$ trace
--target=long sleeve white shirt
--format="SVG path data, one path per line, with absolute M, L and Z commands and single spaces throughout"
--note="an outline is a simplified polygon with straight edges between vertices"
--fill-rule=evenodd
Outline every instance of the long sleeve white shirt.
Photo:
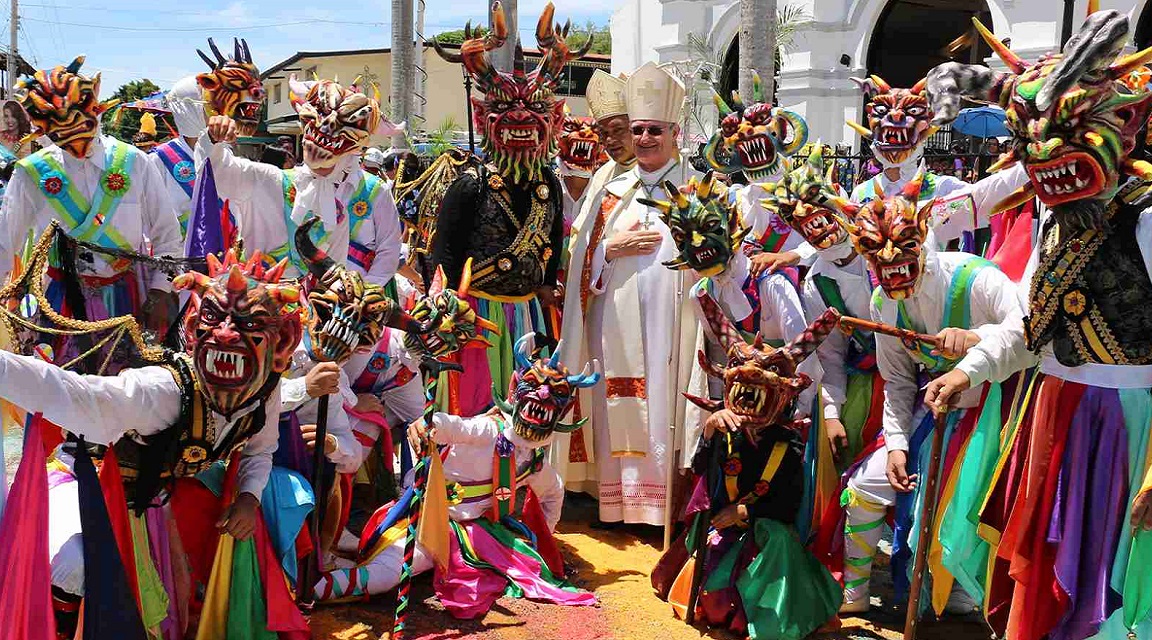
M 452 447 L 443 466 L 446 482 L 491 482 L 493 477 L 493 456 L 497 439 L 501 432 L 501 423 L 488 413 L 468 418 L 439 413 L 433 415 L 435 442 L 439 445 Z M 525 481 L 536 494 L 550 530 L 554 530 L 560 519 L 564 493 L 561 477 L 545 457 L 542 469 L 529 475 Z M 503 429 L 504 436 L 514 444 L 517 473 L 521 473 L 531 465 L 535 449 L 548 446 L 549 442 L 532 446 L 515 434 L 510 426 Z M 480 518 L 491 509 L 491 495 L 482 500 L 450 506 L 451 517 L 459 522 Z M 510 424 L 511 418 L 505 416 L 505 421 Z
M 161 177 L 170 200 L 180 220 L 187 221 L 190 217 L 194 204 L 194 197 L 186 192 L 181 184 L 175 178 L 164 162 L 160 154 L 154 152 L 146 155 L 147 160 L 154 166 Z M 197 175 L 203 163 L 203 158 L 197 158 L 194 150 L 183 137 L 177 137 L 172 140 L 172 144 L 176 145 L 190 157 L 195 159 L 193 161 Z
M 843 299 L 848 315 L 866 319 L 870 317 L 871 298 L 872 290 L 865 260 L 854 253 L 854 259 L 843 267 L 823 258 L 819 253 L 803 285 L 802 300 L 808 318 L 813 321 L 829 308 L 816 286 L 815 276 L 827 277 L 835 282 Z M 821 400 L 825 419 L 838 419 L 847 395 L 848 372 L 846 368 L 849 346 L 849 337 L 840 331 L 832 331 L 815 352 L 822 367 Z
M 1002 381 L 1025 366 L 1021 350 L 1023 343 L 1023 312 L 1014 283 L 997 269 L 988 266 L 975 275 L 970 291 L 970 327 L 982 340 L 959 361 L 955 368 L 967 374 L 972 387 L 961 396 L 957 406 L 962 408 L 974 406 L 980 395 L 979 387 L 986 381 Z M 888 450 L 907 450 L 918 391 L 918 363 L 897 338 L 877 334 L 877 364 L 885 381 L 883 427 Z M 920 332 L 935 335 L 942 329 L 943 312 L 952 275 L 970 255 L 956 252 L 935 252 L 926 245 L 925 267 L 917 293 L 904 301 L 908 321 Z M 872 319 L 891 325 L 896 325 L 898 305 L 881 291 L 871 306 Z
M 236 156 L 228 144 L 212 142 L 205 132 L 198 142 L 198 149 L 211 160 L 217 189 L 220 197 L 229 201 L 230 210 L 236 221 L 248 251 L 257 250 L 268 253 L 291 241 L 285 217 L 284 170 L 269 164 L 255 162 Z M 350 170 L 329 176 L 334 186 L 338 210 L 342 212 L 334 225 L 324 224 L 330 237 L 319 247 L 340 264 L 346 264 L 363 274 L 368 282 L 384 285 L 392 278 L 399 266 L 401 237 L 401 226 L 390 188 L 386 185 L 380 188 L 371 204 L 372 215 L 357 228 L 354 241 L 376 254 L 366 271 L 348 260 L 350 237 L 350 213 L 345 206 L 357 192 L 363 172 L 356 164 Z M 303 274 L 291 263 L 286 270 L 287 277 L 297 277 Z M 295 182 L 300 183 L 308 167 L 302 166 L 295 170 Z
M 83 375 L 68 371 L 34 357 L 0 351 L 0 395 L 26 411 L 42 413 L 46 419 L 94 444 L 111 445 L 131 430 L 140 436 L 152 435 L 173 427 L 180 415 L 181 393 L 172 372 L 158 366 L 127 369 L 116 376 Z M 259 499 L 266 484 L 272 467 L 272 455 L 277 448 L 280 394 L 278 386 L 264 403 L 266 414 L 265 424 L 244 446 L 238 476 L 238 489 Z M 255 404 L 227 419 L 213 411 L 209 417 L 214 423 L 217 442 L 226 438 L 240 418 L 257 409 Z
M 135 156 L 129 176 L 130 185 L 108 222 L 137 253 L 183 257 L 183 240 L 176 211 L 160 174 L 144 153 L 133 147 L 128 151 Z M 13 258 L 22 248 L 29 232 L 37 237 L 58 215 L 48 198 L 32 175 L 18 166 L 7 186 L 0 210 L 0 280 L 7 276 L 13 265 Z M 105 170 L 105 136 L 99 136 L 93 141 L 88 158 L 77 159 L 59 147 L 51 146 L 42 151 L 61 164 L 68 179 L 89 204 Z M 82 275 L 109 277 L 117 274 L 103 260 L 91 262 L 78 261 L 77 267 Z M 143 286 L 170 292 L 171 285 L 163 271 L 155 271 L 148 274 Z
M 345 404 L 355 405 L 356 399 L 347 376 L 342 369 L 339 375 L 339 392 L 331 397 L 328 404 L 327 433 L 333 436 L 337 443 L 336 450 L 327 456 L 340 473 L 355 473 L 362 461 L 362 448 L 353 432 L 349 418 L 344 408 Z M 317 364 L 309 357 L 302 343 L 293 354 L 292 364 L 282 383 L 283 391 L 283 411 L 295 411 L 301 424 L 316 424 L 319 413 L 319 399 L 311 397 L 307 394 L 305 376 Z

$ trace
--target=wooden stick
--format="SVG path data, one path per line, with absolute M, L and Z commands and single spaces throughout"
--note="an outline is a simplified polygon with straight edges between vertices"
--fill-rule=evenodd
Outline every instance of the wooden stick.
M 947 421 L 947 412 L 935 414 L 935 428 L 931 445 L 931 455 L 927 473 L 920 473 L 920 479 L 924 481 L 924 494 L 920 516 L 919 538 L 907 608 L 903 640 L 914 640 L 919 618 L 919 606 L 933 533 L 934 519 L 936 514 L 938 477 L 940 469 L 944 437 Z
M 299 570 L 300 575 L 297 584 L 297 603 L 303 611 L 310 612 L 315 603 L 313 588 L 317 580 L 317 569 L 323 561 L 324 551 L 321 547 L 321 524 L 326 512 L 328 499 L 327 489 L 324 485 L 326 460 L 325 455 L 329 401 L 330 396 L 326 394 L 319 397 L 316 427 L 316 437 L 312 460 L 312 485 L 314 492 L 314 508 L 311 523 L 311 531 L 314 542 L 313 552 L 305 559 Z
M 922 342 L 938 346 L 938 340 L 936 336 L 916 332 L 890 325 L 869 320 L 842 315 L 839 320 L 840 329 L 845 333 L 850 333 L 854 330 L 868 331 L 896 337 L 907 342 Z

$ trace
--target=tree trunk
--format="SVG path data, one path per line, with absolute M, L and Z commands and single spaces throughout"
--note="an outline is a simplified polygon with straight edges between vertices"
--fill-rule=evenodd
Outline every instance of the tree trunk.
M 413 75 L 414 59 L 413 0 L 392 0 L 391 96 L 391 120 L 397 124 L 411 120 L 412 95 L 414 90 Z M 400 133 L 392 137 L 392 147 L 397 148 L 407 148 L 407 142 L 404 134 Z
M 519 40 L 518 31 L 518 0 L 501 0 L 507 26 L 508 37 L 503 47 L 491 53 L 491 58 L 494 68 L 503 71 L 511 71 L 513 67 L 515 47 Z
M 776 33 L 775 28 L 777 0 L 740 0 L 739 69 L 739 91 L 745 103 L 750 105 L 753 99 L 752 74 L 754 70 L 759 73 L 762 81 L 765 101 L 771 101 L 774 94 L 774 54 L 776 47 Z

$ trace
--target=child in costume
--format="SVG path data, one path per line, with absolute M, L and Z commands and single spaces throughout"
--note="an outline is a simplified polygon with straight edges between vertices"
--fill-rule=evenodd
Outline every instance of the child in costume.
M 429 491 L 448 490 L 451 521 L 451 552 L 448 569 L 435 580 L 437 595 L 452 616 L 468 619 L 483 615 L 508 588 L 529 598 L 562 605 L 589 605 L 596 602 L 594 595 L 568 587 L 551 536 L 560 516 L 564 493 L 560 477 L 547 461 L 547 449 L 556 433 L 571 432 L 583 424 L 564 425 L 560 421 L 570 410 L 575 391 L 601 381 L 595 362 L 579 374 L 571 374 L 554 356 L 544 359 L 534 347 L 531 333 L 516 341 L 517 372 L 510 384 L 507 399 L 495 395 L 496 407 L 484 415 L 466 418 L 436 412 L 430 437 L 445 450 L 431 453 L 442 457 L 446 488 L 429 487 Z M 404 526 L 385 528 L 378 523 L 388 521 L 383 510 L 374 518 L 375 530 L 363 540 L 361 560 L 355 567 L 326 574 L 315 590 L 318 598 L 326 599 L 381 593 L 396 586 L 400 577 Z M 432 561 L 418 549 L 412 569 L 414 573 L 431 569 Z M 519 518 L 517 486 L 525 485 L 534 497 L 521 506 L 524 514 Z M 533 503 L 538 503 L 542 521 L 533 526 Z M 423 437 L 424 422 L 415 422 L 411 428 L 418 437 Z
M 671 546 L 653 571 L 652 582 L 659 595 L 685 612 L 683 587 L 692 582 L 691 572 L 685 569 L 691 548 L 698 552 L 692 571 L 704 571 L 695 613 L 713 626 L 724 626 L 757 640 L 772 638 L 800 640 L 834 617 L 840 602 L 840 588 L 830 574 L 804 549 L 793 529 L 803 494 L 802 447 L 798 433 L 788 427 L 797 395 L 812 382 L 796 368 L 836 326 L 837 313 L 829 311 L 791 342 L 777 349 L 758 339 L 747 343 L 719 305 L 702 289 L 695 294 L 710 327 L 725 349 L 726 365 L 716 364 L 701 351 L 700 364 L 710 375 L 724 382 L 723 401 L 687 396 L 711 415 L 706 422 L 703 440 L 696 451 L 692 466 L 699 479 L 688 512 L 709 520 L 711 526 L 694 526 Z M 706 534 L 704 542 L 694 538 Z
M 772 106 L 765 98 L 759 75 L 753 72 L 753 103 L 746 105 L 739 93 L 733 92 L 732 108 L 717 93 L 712 97 L 720 110 L 721 126 L 705 146 L 704 157 L 713 169 L 729 174 L 740 172 L 749 180 L 747 186 L 734 188 L 731 193 L 742 221 L 752 231 L 745 242 L 744 252 L 752 258 L 751 270 L 756 275 L 809 260 L 814 252 L 800 234 L 792 234 L 790 226 L 761 205 L 761 200 L 768 195 L 759 183 L 779 179 L 784 159 L 798 152 L 807 143 L 808 125 L 799 114 Z
M 1023 192 L 1042 202 L 1038 231 L 1020 294 L 1028 314 L 1017 350 L 1039 358 L 1039 369 L 1018 419 L 1007 426 L 1005 448 L 988 475 L 974 476 L 981 489 L 980 547 L 964 549 L 987 574 L 973 573 L 964 556 L 945 551 L 944 566 L 987 590 L 986 615 L 996 634 L 1017 639 L 1145 636 L 1152 631 L 1146 597 L 1150 581 L 1148 553 L 1152 539 L 1152 485 L 1147 448 L 1152 402 L 1152 211 L 1147 189 L 1152 165 L 1129 156 L 1147 119 L 1152 97 L 1144 79 L 1152 49 L 1122 56 L 1129 39 L 1128 19 L 1116 10 L 1093 13 L 1060 53 L 1045 55 L 1035 64 L 1022 60 L 977 22 L 977 28 L 1006 66 L 1006 72 L 975 65 L 944 64 L 928 73 L 928 92 L 940 122 L 955 119 L 962 96 L 1001 104 L 1015 142 L 1008 160 L 1020 162 L 1030 179 Z M 956 372 L 934 382 L 926 393 L 935 404 L 945 405 L 953 394 L 980 382 Z M 945 513 L 943 527 L 961 514 Z
M 931 415 L 918 408 L 923 376 L 936 376 L 956 368 L 966 373 L 976 388 L 956 405 L 963 410 L 982 405 L 981 387 L 985 381 L 1001 382 L 1019 368 L 1013 361 L 1012 341 L 1020 339 L 1022 311 L 1015 295 L 1015 285 L 991 263 L 973 255 L 956 252 L 938 252 L 928 228 L 933 203 L 921 203 L 919 191 L 923 182 L 918 175 L 897 194 L 873 201 L 842 220 L 857 252 L 863 256 L 881 284 L 871 297 L 872 320 L 936 337 L 936 345 L 902 343 L 899 338 L 877 335 L 876 361 L 884 381 L 883 428 L 886 447 L 869 455 L 853 469 L 842 503 L 847 507 L 844 611 L 857 612 L 869 609 L 871 564 L 888 507 L 897 506 L 897 525 L 893 567 L 898 592 L 907 588 L 905 571 L 914 510 L 913 489 L 917 485 L 911 477 L 927 464 L 927 441 L 935 423 Z M 980 411 L 971 411 L 962 422 L 954 412 L 948 422 L 950 452 L 965 442 Z M 943 572 L 933 571 L 937 596 L 947 599 L 950 580 Z M 954 610 L 972 610 L 957 593 Z M 939 611 L 945 604 L 935 597 Z
M 69 236 L 109 250 L 160 256 L 183 256 L 178 218 L 160 176 L 143 151 L 101 133 L 100 118 L 107 107 L 99 101 L 100 75 L 90 78 L 80 75 L 83 55 L 68 65 L 40 71 L 18 81 L 18 97 L 34 126 L 55 144 L 18 161 L 0 209 L 0 280 L 9 273 L 14 259 L 23 249 L 29 233 L 38 234 L 54 219 Z M 80 248 L 75 253 L 76 278 L 65 279 L 65 270 L 73 267 L 54 254 L 49 270 L 48 300 L 66 317 L 78 317 L 95 321 L 121 315 L 141 314 L 149 327 L 164 331 L 175 314 L 172 286 L 164 272 L 140 267 L 126 257 Z M 54 349 L 62 358 L 77 355 L 58 339 Z M 79 298 L 67 294 L 72 287 L 78 288 Z
M 322 221 L 311 229 L 313 242 L 337 263 L 346 264 L 361 273 L 368 282 L 384 286 L 391 280 L 399 264 L 401 227 L 390 189 L 383 180 L 362 170 L 359 163 L 360 155 L 372 136 L 390 136 L 402 130 L 382 115 L 378 101 L 365 95 L 358 86 L 345 87 L 331 80 L 300 82 L 293 77 L 289 80 L 292 102 L 304 132 L 304 165 L 289 170 L 237 157 L 229 146 L 240 133 L 231 118 L 220 114 L 209 119 L 207 134 L 199 139 L 197 151 L 210 160 L 219 194 L 230 202 L 230 210 L 247 245 L 277 259 L 289 258 L 288 277 L 300 277 L 309 269 L 293 242 L 296 230 L 312 214 Z
M 498 326 L 503 337 L 486 353 L 462 353 L 464 372 L 450 383 L 451 411 L 466 416 L 481 414 L 492 404 L 486 389 L 505 387 L 513 374 L 512 337 L 535 331 L 556 334 L 542 305 L 553 305 L 564 242 L 564 213 L 561 184 L 547 164 L 556 153 L 564 121 L 564 101 L 555 96 L 565 65 L 588 51 L 591 38 L 580 51 L 570 51 L 565 41 L 568 29 L 553 25 L 554 6 L 548 4 L 537 24 L 536 37 L 543 56 L 540 67 L 526 73 L 519 47 L 513 72 L 497 71 L 487 54 L 502 45 L 509 36 L 503 10 L 498 2 L 492 6 L 492 29 L 485 36 L 466 40 L 458 56 L 437 48 L 438 53 L 451 63 L 461 62 L 484 99 L 472 98 L 474 125 L 483 138 L 482 147 L 488 162 L 467 164 L 448 186 L 425 185 L 425 193 L 443 193 L 432 237 L 420 241 L 430 248 L 433 265 L 443 267 L 450 288 L 458 287 L 465 260 L 473 259 L 470 305 L 481 315 Z

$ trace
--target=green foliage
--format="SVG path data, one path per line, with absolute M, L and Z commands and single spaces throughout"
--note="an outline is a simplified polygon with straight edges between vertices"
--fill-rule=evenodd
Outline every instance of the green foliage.
M 140 120 L 142 113 L 136 110 L 122 110 L 114 107 L 105 113 L 102 119 L 103 132 L 126 142 L 131 142 L 132 138 L 139 129 Z M 141 79 L 128 82 L 117 89 L 112 97 L 119 100 L 122 105 L 155 93 L 161 88 L 148 79 Z M 157 133 L 158 139 L 165 137 L 166 129 L 162 123 L 158 122 Z M 119 110 L 119 118 L 115 116 Z
M 443 44 L 452 44 L 459 45 L 463 43 L 465 39 L 463 28 L 458 30 L 446 31 L 434 36 L 434 39 Z M 473 32 L 474 37 L 487 33 L 487 29 L 483 27 L 477 27 Z
M 458 124 L 451 116 L 447 116 L 437 128 L 428 133 L 428 142 L 430 147 L 427 155 L 432 158 L 436 158 L 452 149 L 453 147 L 453 132 L 457 129 Z
M 590 21 L 582 27 L 573 27 L 567 40 L 569 47 L 573 49 L 578 49 L 586 42 L 589 33 L 593 34 L 594 40 L 590 53 L 606 55 L 611 55 L 611 38 L 609 26 L 599 26 Z M 463 43 L 465 39 L 463 29 L 458 29 L 437 34 L 434 38 L 442 44 L 452 44 L 459 45 Z M 487 33 L 487 29 L 479 26 L 474 32 L 474 37 Z

